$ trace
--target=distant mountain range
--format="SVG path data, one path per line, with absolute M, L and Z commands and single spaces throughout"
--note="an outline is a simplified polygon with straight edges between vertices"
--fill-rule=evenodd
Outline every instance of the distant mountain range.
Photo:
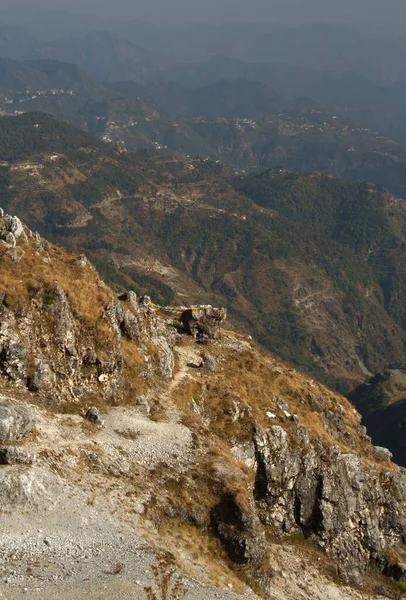
M 83 38 L 69 38 L 55 41 L 38 48 L 36 52 L 36 58 L 50 58 L 66 62 L 71 62 L 88 71 L 91 76 L 103 82 L 123 80 L 146 81 L 160 77 L 161 67 L 159 62 L 151 52 L 136 46 L 124 39 L 104 31 L 90 33 Z
M 250 90 L 255 96 L 252 114 L 235 116 L 256 116 L 259 107 L 266 112 L 266 103 L 270 102 L 272 112 L 278 95 L 291 102 L 299 100 L 301 105 L 321 108 L 327 112 L 347 117 L 360 126 L 375 130 L 406 144 L 406 37 L 366 35 L 348 26 L 316 24 L 293 29 L 270 29 L 268 25 L 232 24 L 221 26 L 199 26 L 180 31 L 160 29 L 137 22 L 120 26 L 100 23 L 106 30 L 92 31 L 90 21 L 67 19 L 64 29 L 61 15 L 53 12 L 50 18 L 55 24 L 55 40 L 41 32 L 40 18 L 13 19 L 27 26 L 28 31 L 19 25 L 0 24 L 0 57 L 18 60 L 47 59 L 73 63 L 102 83 L 133 82 L 152 85 L 150 92 L 164 98 L 158 87 L 163 80 L 191 88 L 202 88 L 228 80 L 248 79 L 272 89 L 273 98 L 264 89 Z M 164 100 L 161 110 L 174 114 L 180 111 L 174 87 Z M 190 101 L 197 107 L 206 105 L 207 97 L 196 94 Z M 211 116 L 231 116 L 220 111 L 224 106 L 221 102 Z M 238 110 L 238 101 L 233 107 Z
M 42 111 L 53 115 L 97 136 L 129 150 L 153 148 L 166 152 L 174 151 L 196 156 L 208 156 L 215 160 L 221 160 L 237 171 L 250 171 L 278 166 L 297 171 L 319 171 L 347 179 L 372 181 L 386 187 L 395 194 L 406 197 L 406 147 L 336 115 L 330 115 L 317 108 L 308 108 L 309 103 L 304 100 L 294 102 L 283 97 L 264 84 L 242 79 L 223 81 L 200 88 L 188 88 L 172 82 L 152 82 L 146 85 L 130 81 L 102 84 L 73 64 L 45 60 L 19 62 L 1 59 L 0 107 L 5 114 Z

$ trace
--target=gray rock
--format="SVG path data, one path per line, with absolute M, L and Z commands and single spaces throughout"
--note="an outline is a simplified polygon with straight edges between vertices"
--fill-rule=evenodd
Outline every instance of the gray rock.
M 203 357 L 203 359 L 201 365 L 202 368 L 211 371 L 216 371 L 217 369 L 218 364 L 216 358 L 212 355 L 208 353 L 206 353 Z
M 389 449 L 383 447 L 377 446 L 374 447 L 374 452 L 375 456 L 378 460 L 385 461 L 391 461 L 393 455 L 390 451 Z
M 25 509 L 36 508 L 44 509 L 52 506 L 55 502 L 65 491 L 60 477 L 50 471 L 42 465 L 34 464 L 32 466 L 24 468 L 8 468 L 0 469 L 0 502 L 1 506 L 20 507 Z
M 36 461 L 36 456 L 34 452 L 31 452 L 19 447 L 13 446 L 9 446 L 5 447 L 0 447 L 0 465 L 25 464 L 32 464 Z
M 25 382 L 27 377 L 27 353 L 26 348 L 20 336 L 15 318 L 12 312 L 4 306 L 0 306 L 0 370 L 11 379 L 15 381 Z
M 36 358 L 33 372 L 28 378 L 28 390 L 35 392 L 42 390 L 50 390 L 54 388 L 56 384 L 56 379 L 55 375 L 49 365 L 45 360 L 41 358 Z
M 132 340 L 136 340 L 140 337 L 141 331 L 140 317 L 138 314 L 137 316 L 130 310 L 124 307 L 123 305 L 116 303 L 115 306 L 115 314 L 121 331 L 128 339 Z
M 74 258 L 70 261 L 73 265 L 81 267 L 85 267 L 88 263 L 87 257 L 83 254 L 78 255 L 80 256 Z
M 28 405 L 24 403 L 17 403 L 8 401 L 1 396 L 0 403 L 0 443 L 6 443 L 16 441 L 22 438 L 26 435 L 31 432 L 35 424 L 36 419 L 34 410 Z
M 120 295 L 118 298 L 123 301 L 128 301 L 131 305 L 134 310 L 138 311 L 139 307 L 138 305 L 137 294 L 133 291 L 127 291 Z
M 89 421 L 94 424 L 98 424 L 102 422 L 100 418 L 100 414 L 98 409 L 94 407 L 92 407 L 86 410 L 85 418 Z
M 363 577 L 359 570 L 357 569 L 349 569 L 344 575 L 349 582 L 361 587 L 363 586 Z
M 17 246 L 16 245 L 16 239 L 13 233 L 9 232 L 6 237 L 5 239 L 6 243 L 11 245 L 13 247 Z
M 76 332 L 75 321 L 72 315 L 70 307 L 64 289 L 57 283 L 54 290 L 54 298 L 50 310 L 51 314 L 53 314 L 55 322 L 55 335 L 58 342 L 63 349 L 64 349 L 68 356 L 77 356 L 76 345 Z
M 20 247 L 8 247 L 4 252 L 5 255 L 13 262 L 17 263 L 21 261 L 25 254 L 23 249 Z
M 23 235 L 24 233 L 24 228 L 19 218 L 15 216 L 11 217 L 11 223 L 9 227 L 9 230 L 14 236 L 17 239 Z

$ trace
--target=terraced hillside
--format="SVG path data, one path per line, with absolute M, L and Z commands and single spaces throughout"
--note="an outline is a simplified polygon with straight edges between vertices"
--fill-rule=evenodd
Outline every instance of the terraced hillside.
M 329 114 L 318 107 L 317 103 L 304 99 L 294 102 L 286 99 L 264 84 L 240 78 L 234 81 L 222 81 L 209 85 L 191 89 L 172 82 L 154 82 L 144 85 L 130 81 L 103 85 L 74 65 L 51 60 L 43 60 L 19 62 L 0 59 L 0 69 L 3 74 L 0 83 L 0 112 L 10 114 L 39 111 L 53 115 L 80 128 L 130 151 L 146 148 L 158 149 L 163 152 L 179 152 L 223 161 L 235 170 L 248 172 L 278 166 L 301 172 L 316 170 L 349 180 L 367 180 L 386 187 L 399 196 L 406 197 L 406 149 L 402 144 L 340 116 L 340 110 L 335 114 Z

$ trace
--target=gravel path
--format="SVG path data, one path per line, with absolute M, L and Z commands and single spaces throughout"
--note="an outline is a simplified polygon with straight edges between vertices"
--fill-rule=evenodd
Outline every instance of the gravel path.
M 65 489 L 65 493 L 71 495 L 47 510 L 21 510 L 1 517 L 2 534 L 0 541 L 0 599 L 65 600 L 86 598 L 90 600 L 103 599 L 115 600 L 146 599 L 145 586 L 153 584 L 154 580 L 151 566 L 155 563 L 156 555 L 135 530 L 117 523 L 113 516 L 104 510 L 87 504 L 85 495 L 77 490 Z M 242 600 L 255 599 L 255 596 L 238 596 L 229 590 L 223 590 L 199 583 L 185 576 L 184 582 L 188 590 L 186 600 L 232 600 L 236 598 Z

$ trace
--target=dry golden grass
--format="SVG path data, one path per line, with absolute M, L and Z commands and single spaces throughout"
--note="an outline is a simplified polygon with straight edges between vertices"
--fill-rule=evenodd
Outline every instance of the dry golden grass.
M 187 573 L 194 574 L 190 567 L 190 563 L 182 561 L 182 554 L 188 555 L 197 567 L 202 568 L 207 572 L 208 578 L 211 583 L 225 587 L 231 582 L 234 592 L 239 593 L 244 593 L 244 586 L 234 569 L 234 566 L 230 564 L 226 554 L 220 542 L 215 538 L 198 528 L 188 523 L 176 519 L 172 519 L 162 524 L 159 529 L 159 533 L 167 542 L 167 546 L 177 558 L 180 566 Z
M 74 265 L 70 262 L 73 256 L 48 243 L 46 253 L 39 253 L 35 240 L 29 239 L 26 245 L 22 246 L 26 253 L 20 262 L 14 263 L 6 256 L 0 254 L 0 289 L 5 291 L 7 295 L 7 303 L 15 309 L 29 298 L 34 296 L 41 289 L 50 292 L 55 288 L 56 282 L 61 285 L 68 297 L 76 318 L 81 321 L 87 326 L 94 325 L 100 316 L 104 307 L 112 298 L 112 293 L 107 286 L 98 286 L 98 275 L 95 269 L 89 265 L 82 268 Z M 47 264 L 43 260 L 48 254 L 49 260 Z
M 184 414 L 183 422 L 197 432 L 202 425 L 202 416 L 197 415 L 193 408 L 193 401 L 198 405 L 201 413 L 210 424 L 210 431 L 229 448 L 231 441 L 241 442 L 252 439 L 252 424 L 257 423 L 267 428 L 272 424 L 279 424 L 278 420 L 270 421 L 266 414 L 269 410 L 283 418 L 276 405 L 280 399 L 288 402 L 290 414 L 298 415 L 299 425 L 305 427 L 311 438 L 316 438 L 326 447 L 337 446 L 345 453 L 359 452 L 366 464 L 376 464 L 376 459 L 371 455 L 368 445 L 358 434 L 360 418 L 348 400 L 320 384 L 308 380 L 306 376 L 275 361 L 263 350 L 255 348 L 238 353 L 213 345 L 208 347 L 208 351 L 217 356 L 221 366 L 218 372 L 201 372 L 200 378 L 188 378 L 175 390 L 173 398 L 177 406 Z M 328 422 L 323 414 L 313 408 L 313 398 L 322 405 L 324 410 L 343 415 L 344 430 L 354 435 L 355 446 L 346 443 L 343 437 L 333 436 L 334 425 Z M 282 425 L 287 432 L 293 431 L 297 426 L 289 419 L 284 419 Z M 386 463 L 378 465 L 378 469 L 398 469 L 395 465 Z M 228 451 L 224 450 L 221 454 L 225 457 Z

